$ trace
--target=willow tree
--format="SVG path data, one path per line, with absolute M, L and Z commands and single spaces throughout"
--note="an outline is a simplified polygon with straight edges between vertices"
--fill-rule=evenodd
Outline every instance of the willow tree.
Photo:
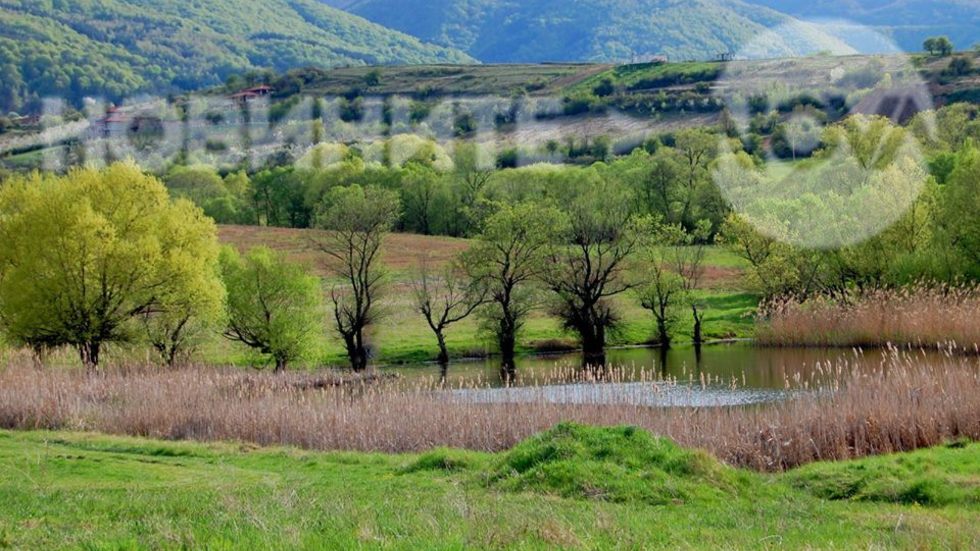
M 320 280 L 309 273 L 304 266 L 286 260 L 281 254 L 264 247 L 253 249 L 243 257 L 227 246 L 221 253 L 221 268 L 228 290 L 228 324 L 224 334 L 226 338 L 243 344 L 273 359 L 276 373 L 284 372 L 291 362 L 309 355 L 315 343 L 315 336 L 322 330 L 322 294 Z
M 347 187 L 336 187 L 329 194 L 317 220 L 318 227 L 327 230 L 313 239 L 313 246 L 325 255 L 328 268 L 343 282 L 331 290 L 335 328 L 344 341 L 352 369 L 362 371 L 367 368 L 369 359 L 366 331 L 376 321 L 378 313 L 377 301 L 383 288 L 386 274 L 381 256 L 384 237 L 390 232 L 400 216 L 401 206 L 398 196 L 395 192 L 378 187 L 353 186 Z
M 578 334 L 584 352 L 586 364 L 596 366 L 604 364 L 607 333 L 617 325 L 619 318 L 612 299 L 634 288 L 635 284 L 626 274 L 630 261 L 648 232 L 649 219 L 635 215 L 633 197 L 626 189 L 606 181 L 591 182 L 569 205 L 563 239 L 550 246 L 546 268 L 541 274 L 545 284 L 555 293 L 557 301 L 554 313 L 561 319 L 566 327 Z
M 79 169 L 64 175 L 38 175 L 13 179 L 0 188 L 0 325 L 9 340 L 37 349 L 65 346 L 75 347 L 87 368 L 96 369 L 106 344 L 131 343 L 140 338 L 139 321 L 147 316 L 162 315 L 183 297 L 196 297 L 184 312 L 189 318 L 208 317 L 220 310 L 223 292 L 216 268 L 219 251 L 214 223 L 187 200 L 171 201 L 163 184 L 131 163 L 118 163 L 103 170 Z
M 563 222 L 563 217 L 557 209 L 530 203 L 497 205 L 496 213 L 489 216 L 473 246 L 462 255 L 461 263 L 471 281 L 476 285 L 487 304 L 481 312 L 485 325 L 496 339 L 502 359 L 502 371 L 509 376 L 516 371 L 515 357 L 517 337 L 525 323 L 534 303 L 534 288 L 545 270 L 548 250 Z
M 439 350 L 437 360 L 445 376 L 450 358 L 445 334 L 449 327 L 466 319 L 484 304 L 487 290 L 476 283 L 463 277 L 463 270 L 455 262 L 444 268 L 443 274 L 433 275 L 430 271 L 427 260 L 423 260 L 417 279 L 413 284 L 415 308 L 424 318 L 436 337 Z

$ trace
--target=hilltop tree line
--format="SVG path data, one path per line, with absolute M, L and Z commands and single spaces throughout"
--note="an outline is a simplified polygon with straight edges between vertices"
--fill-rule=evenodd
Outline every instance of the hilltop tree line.
M 40 102 L 50 95 L 79 107 L 86 96 L 116 101 L 137 93 L 161 95 L 219 85 L 228 77 L 255 69 L 285 70 L 305 66 L 381 65 L 392 63 L 465 63 L 472 60 L 460 52 L 427 44 L 317 2 L 216 0 L 195 4 L 173 0 L 118 0 L 111 2 L 75 2 L 64 0 L 5 0 L 0 7 L 0 112 L 40 112 Z

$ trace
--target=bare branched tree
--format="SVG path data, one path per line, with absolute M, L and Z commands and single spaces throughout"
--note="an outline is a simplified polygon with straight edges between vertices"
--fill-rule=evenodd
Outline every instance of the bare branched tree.
M 416 309 L 423 315 L 437 339 L 439 349 L 438 362 L 444 371 L 448 367 L 449 355 L 445 337 L 445 332 L 448 327 L 469 317 L 486 301 L 487 289 L 479 286 L 465 277 L 457 265 L 448 266 L 441 277 L 432 277 L 426 258 L 422 260 L 418 279 L 413 284 Z
M 381 263 L 381 249 L 384 238 L 392 229 L 400 214 L 400 203 L 397 194 L 391 191 L 373 187 L 363 188 L 356 186 L 334 188 L 327 200 L 327 205 L 318 218 L 318 226 L 329 231 L 312 239 L 315 248 L 326 255 L 328 268 L 345 283 L 335 286 L 331 292 L 335 328 L 344 341 L 352 369 L 362 371 L 368 367 L 369 357 L 366 329 L 377 321 L 377 301 L 384 285 L 386 273 Z
M 544 282 L 557 296 L 556 312 L 568 329 L 575 331 L 579 336 L 587 365 L 598 366 L 604 365 L 607 332 L 616 326 L 619 319 L 611 299 L 635 287 L 635 283 L 626 276 L 627 263 L 639 247 L 645 233 L 646 219 L 635 215 L 632 207 L 633 201 L 629 194 L 604 183 L 595 183 L 570 206 L 564 240 L 551 247 L 546 270 L 542 273 Z

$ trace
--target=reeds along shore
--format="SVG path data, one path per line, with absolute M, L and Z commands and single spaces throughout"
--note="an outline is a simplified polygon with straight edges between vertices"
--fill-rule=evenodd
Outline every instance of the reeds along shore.
M 820 298 L 801 301 L 792 298 L 773 301 L 763 305 L 760 312 L 762 320 L 757 331 L 757 341 L 762 345 L 777 346 L 881 347 L 890 345 L 921 348 L 945 349 L 968 354 L 980 354 L 980 287 L 938 288 L 921 286 L 896 291 L 878 291 L 842 301 Z
M 786 401 L 743 407 L 651 408 L 624 400 L 614 405 L 562 405 L 540 400 L 503 404 L 473 404 L 444 393 L 438 382 L 407 384 L 385 380 L 335 382 L 309 373 L 279 375 L 202 367 L 164 370 L 147 367 L 114 368 L 97 375 L 67 369 L 39 370 L 28 360 L 12 360 L 0 373 L 0 424 L 3 428 L 77 430 L 168 439 L 227 440 L 264 445 L 288 445 L 311 449 L 407 452 L 446 446 L 487 451 L 499 451 L 564 420 L 596 425 L 634 425 L 675 440 L 683 446 L 705 449 L 732 465 L 773 472 L 820 460 L 836 460 L 915 449 L 961 438 L 980 439 L 980 360 L 973 356 L 924 354 L 893 349 L 879 367 L 859 367 L 847 361 L 818 368 L 822 391 L 803 381 L 787 381 L 787 386 L 797 388 Z M 667 383 L 696 392 L 703 381 L 647 381 L 652 390 Z

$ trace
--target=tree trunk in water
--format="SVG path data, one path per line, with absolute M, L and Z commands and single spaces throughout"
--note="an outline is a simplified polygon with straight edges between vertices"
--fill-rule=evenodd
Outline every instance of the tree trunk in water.
M 586 328 L 582 333 L 583 359 L 586 367 L 598 369 L 604 368 L 606 363 L 605 348 L 605 328 L 601 326 Z
M 98 367 L 101 348 L 101 342 L 90 342 L 80 345 L 79 350 L 81 360 L 85 367 L 90 372 L 94 372 Z
M 700 346 L 703 342 L 702 331 L 702 322 L 703 314 L 700 314 L 696 305 L 692 305 L 692 309 L 694 321 L 693 336 L 693 342 L 696 346 Z
M 661 375 L 666 380 L 669 374 L 668 365 L 668 354 L 669 346 L 662 346 L 659 350 L 660 371 Z
M 499 337 L 499 344 L 502 361 L 503 366 L 510 368 L 512 370 L 515 366 L 515 360 L 516 338 L 511 332 L 507 334 L 504 334 Z
M 368 362 L 367 359 L 367 352 L 362 346 L 360 347 L 356 347 L 352 356 L 352 367 L 355 372 L 362 372 L 366 370 Z
M 357 351 L 355 342 L 353 336 L 344 335 L 345 348 L 346 348 L 349 360 L 352 370 L 358 371 L 357 364 Z
M 366 370 L 367 366 L 367 351 L 363 344 L 363 340 L 355 335 L 345 336 L 344 340 L 352 370 L 356 372 L 362 372 Z
M 450 359 L 447 346 L 445 340 L 444 336 L 441 332 L 437 333 L 437 337 L 439 349 L 439 354 L 437 360 L 440 367 L 447 368 L 449 363 Z
M 657 322 L 658 335 L 658 339 L 659 343 L 664 350 L 670 348 L 671 342 L 669 331 L 667 327 L 666 321 L 662 319 L 658 319 Z

